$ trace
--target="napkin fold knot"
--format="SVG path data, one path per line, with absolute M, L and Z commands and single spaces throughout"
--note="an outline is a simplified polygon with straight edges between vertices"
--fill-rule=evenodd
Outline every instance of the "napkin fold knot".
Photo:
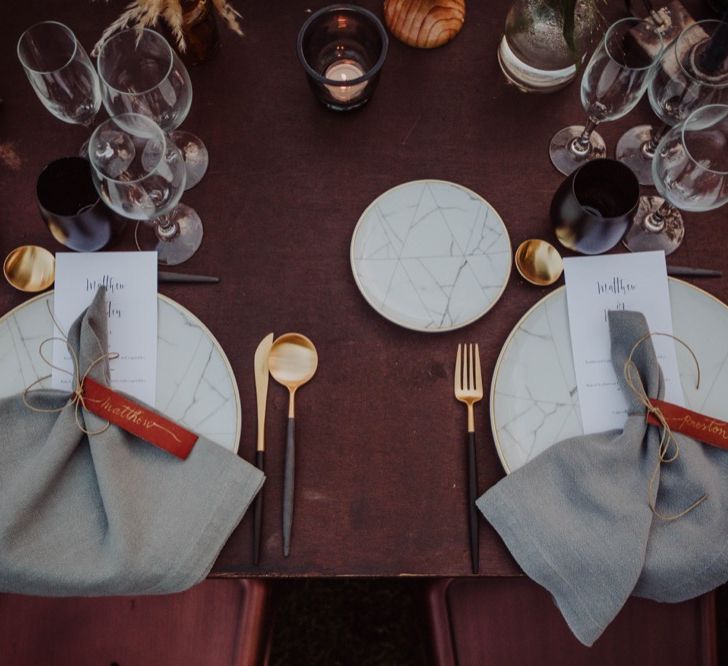
M 706 445 L 675 430 L 650 426 L 645 417 L 656 413 L 664 393 L 664 382 L 645 316 L 639 312 L 609 311 L 612 364 L 629 409 L 623 429 L 583 435 L 558 442 L 492 486 L 476 503 L 499 534 L 524 572 L 548 590 L 576 637 L 588 646 L 598 638 L 632 594 L 664 602 L 678 602 L 703 594 L 728 580 L 728 549 L 719 536 L 728 533 L 728 484 L 728 450 Z M 650 477 L 650 496 L 659 494 L 659 510 L 668 515 L 661 521 L 644 497 Z M 684 511 L 686 496 L 710 496 Z M 665 425 L 667 409 L 656 422 Z
M 84 382 L 97 365 L 118 358 L 119 354 L 115 352 L 103 352 L 89 362 L 84 372 L 82 374 L 79 358 L 54 316 L 48 301 L 45 302 L 54 325 L 61 335 L 47 338 L 42 341 L 39 346 L 39 356 L 50 368 L 55 369 L 68 375 L 72 378 L 72 390 L 66 403 L 58 408 L 39 407 L 31 404 L 28 399 L 34 388 L 52 376 L 50 374 L 40 377 L 25 388 L 22 394 L 22 400 L 25 406 L 32 411 L 42 413 L 57 413 L 62 411 L 70 405 L 74 405 L 74 417 L 79 430 L 87 435 L 97 435 L 106 431 L 111 424 L 107 421 L 102 428 L 95 430 L 88 430 L 81 416 L 81 408 L 88 410 L 86 401 L 91 399 L 84 395 Z M 55 341 L 63 342 L 72 360 L 73 371 L 71 372 L 55 364 L 44 355 L 44 345 Z M 104 375 L 108 384 L 107 366 L 103 365 Z M 100 290 L 99 293 L 103 299 L 104 291 Z
M 661 465 L 673 463 L 680 457 L 680 446 L 671 429 L 668 422 L 661 409 L 654 405 L 646 391 L 640 378 L 639 370 L 633 360 L 634 354 L 643 343 L 655 336 L 662 336 L 671 338 L 685 347 L 691 355 L 695 363 L 697 371 L 696 390 L 700 384 L 700 366 L 696 356 L 688 344 L 679 338 L 671 334 L 658 332 L 649 332 L 638 339 L 634 344 L 624 364 L 623 373 L 626 384 L 646 410 L 645 418 L 651 414 L 659 422 L 660 434 L 660 440 L 658 450 L 658 458 L 648 484 L 648 505 L 655 516 L 665 521 L 674 521 L 684 516 L 705 501 L 708 496 L 704 494 L 678 513 L 667 515 L 660 512 L 656 507 L 657 495 L 655 488 L 659 481 Z
M 234 453 L 199 435 L 183 464 L 157 446 L 140 446 L 144 438 L 113 423 L 97 434 L 86 429 L 95 424 L 93 411 L 85 411 L 97 387 L 108 382 L 107 317 L 104 292 L 100 288 L 89 307 L 66 332 L 73 365 L 71 392 L 30 387 L 24 392 L 0 400 L 0 591 L 48 596 L 84 596 L 176 593 L 203 580 L 264 481 L 265 475 Z M 165 417 L 150 406 L 137 403 L 159 422 Z

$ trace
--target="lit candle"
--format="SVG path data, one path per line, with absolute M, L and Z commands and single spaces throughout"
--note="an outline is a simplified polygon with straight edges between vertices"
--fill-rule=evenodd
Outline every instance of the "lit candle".
M 357 61 L 350 59 L 338 59 L 326 69 L 324 76 L 331 81 L 346 81 L 355 79 L 363 76 L 365 72 L 361 65 Z M 341 86 L 327 85 L 325 86 L 333 98 L 340 102 L 349 102 L 358 97 L 368 84 L 367 81 L 349 86 Z

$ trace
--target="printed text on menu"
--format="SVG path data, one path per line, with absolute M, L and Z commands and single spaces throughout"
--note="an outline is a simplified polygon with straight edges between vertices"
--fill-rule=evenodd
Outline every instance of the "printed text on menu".
M 56 275 L 54 301 L 54 316 L 65 336 L 79 315 L 86 309 L 101 286 L 106 288 L 105 310 L 108 324 L 108 350 L 120 356 L 109 362 L 111 386 L 149 405 L 154 406 L 156 385 L 157 331 L 157 255 L 153 252 L 105 252 L 101 253 L 57 253 L 56 258 Z M 53 368 L 52 387 L 70 391 L 73 363 L 65 344 L 55 339 L 53 347 L 53 364 L 63 368 L 65 372 Z

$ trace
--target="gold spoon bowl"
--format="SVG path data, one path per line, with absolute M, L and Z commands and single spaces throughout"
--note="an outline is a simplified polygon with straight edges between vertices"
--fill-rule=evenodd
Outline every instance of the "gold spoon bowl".
M 24 245 L 16 248 L 10 252 L 4 260 L 3 269 L 4 275 L 9 284 L 20 291 L 34 293 L 46 290 L 54 283 L 55 261 L 53 254 L 44 248 L 33 245 Z
M 514 257 L 516 269 L 523 278 L 532 284 L 539 286 L 547 286 L 553 284 L 560 278 L 563 271 L 563 261 L 558 251 L 555 247 L 546 241 L 539 239 L 529 239 L 521 243 L 517 249 Z
M 294 417 L 294 395 L 296 390 L 311 379 L 316 371 L 318 363 L 317 351 L 311 340 L 305 336 L 297 333 L 287 333 L 277 338 L 274 342 L 269 353 L 268 362 L 270 374 L 278 383 L 288 388 L 290 394 L 289 417 Z
M 295 418 L 294 401 L 296 390 L 311 379 L 316 371 L 318 363 L 318 357 L 315 347 L 310 339 L 298 333 L 287 333 L 274 340 L 268 356 L 268 366 L 271 376 L 280 384 L 289 389 L 289 408 L 286 438 L 286 447 L 284 469 L 283 508 L 283 548 L 284 556 L 288 556 L 290 551 L 294 504 L 295 468 Z

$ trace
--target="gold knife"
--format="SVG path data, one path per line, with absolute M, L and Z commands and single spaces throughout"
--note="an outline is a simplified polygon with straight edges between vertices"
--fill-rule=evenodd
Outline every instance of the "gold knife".
M 256 465 L 262 472 L 264 468 L 264 458 L 265 442 L 264 438 L 265 428 L 265 417 L 269 376 L 268 363 L 269 354 L 275 334 L 271 333 L 262 339 L 257 348 L 254 357 L 254 368 L 257 404 L 257 432 Z M 254 509 L 254 529 L 253 552 L 254 564 L 258 566 L 260 551 L 263 499 L 263 488 L 256 497 Z

